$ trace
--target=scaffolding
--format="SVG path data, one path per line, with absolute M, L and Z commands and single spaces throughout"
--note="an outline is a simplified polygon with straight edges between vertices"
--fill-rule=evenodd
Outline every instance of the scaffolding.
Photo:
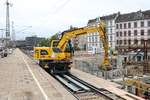
M 128 65 L 142 65 L 143 67 L 143 73 L 149 73 L 150 72 L 149 63 L 148 65 L 150 57 L 148 57 L 148 53 L 149 51 L 147 50 L 150 50 L 150 46 L 149 43 L 150 45 L 150 40 L 143 40 L 141 45 L 135 44 L 127 46 L 122 46 L 118 47 L 118 51 L 120 52 L 124 52 L 120 54 L 126 55 L 130 55 L 130 52 L 131 54 L 133 50 L 135 54 L 134 55 L 132 58 L 130 56 L 127 61 L 127 59 L 124 59 L 124 63 L 126 63 Z M 143 60 L 139 61 L 138 59 L 136 62 L 134 58 L 138 56 L 141 52 L 143 56 Z

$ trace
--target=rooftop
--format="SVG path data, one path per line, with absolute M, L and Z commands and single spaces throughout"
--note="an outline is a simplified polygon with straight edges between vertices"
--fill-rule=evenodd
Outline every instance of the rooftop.
M 121 22 L 133 21 L 138 20 L 150 19 L 150 10 L 144 11 L 138 10 L 140 11 L 134 12 L 133 12 L 125 14 L 121 14 L 117 17 L 116 22 L 116 23 Z
M 114 19 L 117 15 L 117 13 L 115 13 L 113 14 L 100 17 L 101 20 L 109 20 Z
M 94 23 L 98 22 L 99 19 L 97 18 L 93 19 L 88 20 L 88 25 Z

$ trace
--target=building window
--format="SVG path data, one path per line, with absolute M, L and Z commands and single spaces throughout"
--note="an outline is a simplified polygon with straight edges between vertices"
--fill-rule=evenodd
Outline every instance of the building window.
M 110 33 L 112 33 L 112 29 L 110 29 Z
M 137 30 L 134 30 L 134 36 L 137 36 Z
M 122 36 L 122 32 L 120 32 L 120 38 Z
M 127 44 L 125 39 L 124 42 L 125 46 Z
M 148 31 L 148 35 L 150 35 L 150 28 Z
M 122 24 L 120 24 L 120 29 L 122 29 Z
M 124 29 L 126 29 L 126 23 L 124 23 Z
M 137 28 L 137 22 L 134 22 L 134 28 Z
M 91 42 L 91 36 L 89 36 L 89 42 Z
M 111 34 L 110 39 L 112 42 L 112 36 Z
M 118 24 L 116 24 L 116 29 L 118 29 Z
M 94 42 L 94 36 L 92 36 L 92 42 Z
M 128 23 L 128 28 L 131 28 L 131 23 Z
M 128 44 L 130 45 L 131 44 L 131 40 L 128 40 Z
M 145 35 L 144 34 L 144 30 L 141 30 L 141 36 Z
M 117 38 L 119 35 L 119 33 L 117 31 L 116 34 Z
M 119 41 L 117 39 L 117 44 L 119 44 Z
M 97 42 L 97 36 L 95 36 L 95 42 Z
M 124 36 L 126 36 L 126 31 L 124 31 Z
M 97 43 L 94 45 L 97 46 Z
M 128 32 L 128 36 L 131 36 L 131 31 L 129 30 Z
M 120 46 L 122 44 L 122 40 L 120 40 Z
M 144 21 L 141 21 L 141 27 L 144 27 Z
M 148 27 L 150 27 L 150 21 L 148 21 Z

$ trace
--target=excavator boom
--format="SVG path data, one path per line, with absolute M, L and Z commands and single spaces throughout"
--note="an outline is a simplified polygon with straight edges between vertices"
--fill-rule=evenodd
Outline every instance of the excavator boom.
M 70 42 L 73 37 L 78 37 L 76 36 L 84 35 L 90 33 L 98 32 L 100 37 L 101 42 L 102 41 L 104 49 L 105 55 L 104 54 L 104 59 L 103 63 L 104 67 L 108 66 L 109 65 L 108 50 L 108 42 L 107 35 L 105 29 L 105 25 L 101 22 L 102 23 L 98 23 L 100 24 L 96 26 L 88 26 L 80 28 L 75 28 L 62 32 L 62 34 L 60 35 L 62 35 L 60 40 L 58 41 L 58 45 L 54 47 L 51 44 L 51 47 L 50 47 L 46 49 L 45 49 L 42 47 L 36 47 L 34 48 L 35 54 L 36 56 L 34 57 L 40 61 L 40 65 L 43 67 L 45 66 L 49 66 L 48 68 L 53 70 L 57 68 L 58 69 L 62 71 L 63 70 L 70 69 L 69 65 L 71 64 L 70 59 L 71 61 L 71 52 L 67 52 L 65 51 L 67 46 L 68 42 Z M 36 58 L 37 54 L 39 58 Z M 41 55 L 44 54 L 46 55 Z

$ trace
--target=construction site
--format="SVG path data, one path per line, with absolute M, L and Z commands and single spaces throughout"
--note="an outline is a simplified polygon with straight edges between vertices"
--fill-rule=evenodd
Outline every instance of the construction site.
M 67 5 L 74 3 L 70 0 L 64 2 L 54 10 L 53 14 L 46 17 L 39 28 L 39 26 L 29 25 L 17 28 L 18 26 L 14 24 L 23 21 L 23 23 L 27 22 L 26 19 L 19 21 L 19 17 L 14 17 L 16 12 L 20 10 L 17 9 L 17 2 L 14 1 L 14 6 L 11 1 L 3 0 L 5 11 L 5 22 L 0 21 L 6 25 L 1 25 L 0 48 L 0 100 L 150 100 L 150 10 L 142 10 L 124 13 L 118 12 L 103 15 L 86 20 L 86 24 L 83 25 L 79 20 L 79 27 L 74 27 L 74 24 L 68 21 L 68 24 L 63 23 L 63 18 L 57 17 L 62 20 L 54 23 L 52 28 L 56 32 L 48 36 L 43 36 L 44 32 L 42 29 L 43 26 L 47 34 L 51 32 L 50 30 L 46 31 L 46 18 L 52 18 L 58 14 L 64 9 L 67 9 Z M 35 9 L 31 3 L 27 2 L 30 9 L 29 11 Z M 41 37 L 37 32 L 35 36 L 34 29 L 38 30 L 42 33 Z M 40 15 L 45 14 L 45 12 L 40 13 L 40 9 L 38 13 Z M 21 7 L 26 4 L 25 0 L 23 5 L 20 1 Z M 40 1 L 36 1 L 37 4 L 42 5 Z M 63 27 L 70 24 L 69 28 Z M 28 35 L 22 35 L 25 33 L 31 33 Z M 45 6 L 46 6 L 49 1 L 46 1 Z M 55 25 L 60 22 L 59 26 Z M 54 4 L 60 4 L 56 2 Z M 13 18 L 16 21 L 12 21 Z M 57 32 L 55 29 L 57 26 Z M 41 10 L 45 8 L 41 8 Z

